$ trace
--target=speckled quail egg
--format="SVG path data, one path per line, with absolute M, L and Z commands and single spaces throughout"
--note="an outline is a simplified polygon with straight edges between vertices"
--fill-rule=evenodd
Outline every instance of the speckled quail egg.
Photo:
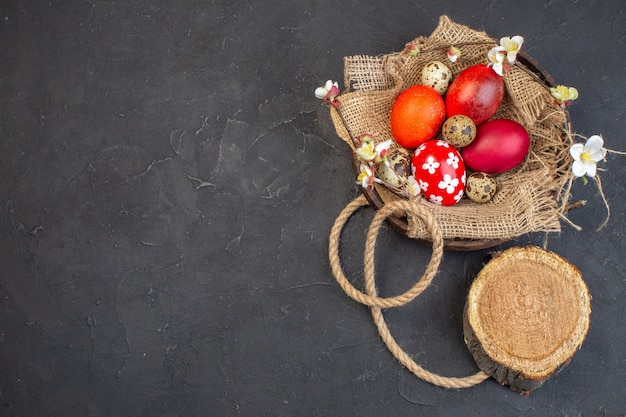
M 485 203 L 491 200 L 495 194 L 497 187 L 495 179 L 487 173 L 479 172 L 473 172 L 467 179 L 465 190 L 465 193 L 472 201 L 480 203 Z
M 464 147 L 468 145 L 475 139 L 477 130 L 475 123 L 468 116 L 462 115 L 456 115 L 447 119 L 443 124 L 441 132 L 444 139 L 445 140 L 454 146 L 458 148 Z
M 410 155 L 405 149 L 401 148 L 390 151 L 388 158 L 389 166 L 383 163 L 378 164 L 377 168 L 377 172 L 379 179 L 394 187 L 400 188 L 411 174 Z
M 432 87 L 441 95 L 445 94 L 452 79 L 452 72 L 445 64 L 439 61 L 433 61 L 428 63 L 422 68 L 421 79 L 422 84 Z

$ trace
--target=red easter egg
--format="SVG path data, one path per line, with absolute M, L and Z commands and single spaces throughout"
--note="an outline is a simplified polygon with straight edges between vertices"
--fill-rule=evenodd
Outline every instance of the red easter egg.
M 431 140 L 420 145 L 415 151 L 412 158 L 412 173 L 420 187 L 422 194 L 430 201 L 438 205 L 450 206 L 460 201 L 464 193 L 466 178 L 465 166 L 462 157 L 455 147 L 442 140 Z
M 523 126 L 515 121 L 507 119 L 496 119 L 484 123 L 477 128 L 476 139 L 461 151 L 466 166 L 474 171 L 492 174 L 499 174 L 517 167 L 525 159 L 530 147 L 530 141 L 529 134 Z
M 485 122 L 495 114 L 503 100 L 505 89 L 503 77 L 499 75 L 491 68 L 485 64 L 475 64 L 465 69 L 458 74 L 452 82 L 447 91 L 445 101 L 447 118 L 460 114 L 465 115 L 471 118 L 477 126 Z

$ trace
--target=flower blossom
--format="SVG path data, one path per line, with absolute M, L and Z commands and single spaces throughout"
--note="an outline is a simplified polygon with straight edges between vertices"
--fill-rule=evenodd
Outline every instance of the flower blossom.
M 360 174 L 358 175 L 357 182 L 364 188 L 368 188 L 372 186 L 376 179 L 375 174 L 373 168 L 366 164 L 360 164 Z
M 405 52 L 410 56 L 415 56 L 419 55 L 420 51 L 420 49 L 416 42 L 411 42 L 406 44 L 405 48 Z
M 389 166 L 388 158 L 389 150 L 392 143 L 392 140 L 388 140 L 378 144 L 375 148 L 375 152 L 376 156 L 374 161 L 377 163 L 384 163 Z
M 340 107 L 339 106 L 339 102 L 337 99 L 337 97 L 340 93 L 338 82 L 333 82 L 332 80 L 328 80 L 324 86 L 318 87 L 315 91 L 315 96 L 318 98 L 323 100 L 331 105 L 336 108 Z
M 369 162 L 373 161 L 376 157 L 376 151 L 373 142 L 367 141 L 361 144 L 356 150 L 356 154 L 358 159 Z
M 411 196 L 416 196 L 420 194 L 421 190 L 421 188 L 414 176 L 410 175 L 407 179 L 406 183 L 406 187 L 408 191 Z
M 524 39 L 522 36 L 517 35 L 512 37 L 502 37 L 500 40 L 500 44 L 492 48 L 488 53 L 489 66 L 491 66 L 495 72 L 502 76 L 504 72 L 508 72 L 512 64 L 516 61 L 517 55 L 521 49 Z
M 365 143 L 369 143 L 373 142 L 374 138 L 372 134 L 368 133 L 364 133 L 357 137 L 356 142 L 357 140 L 357 145 L 360 146 Z
M 597 163 L 605 158 L 607 151 L 603 146 L 604 143 L 603 138 L 599 135 L 594 135 L 589 137 L 584 145 L 579 143 L 575 144 L 570 147 L 570 153 L 574 160 L 572 167 L 572 171 L 575 177 L 580 177 L 587 176 L 592 178 L 595 177 L 597 168 Z
M 569 87 L 562 85 L 558 85 L 555 87 L 549 89 L 552 95 L 556 100 L 560 104 L 569 105 L 570 103 L 578 98 L 578 93 L 577 89 L 573 87 Z
M 452 45 L 448 48 L 447 52 L 447 56 L 450 61 L 451 62 L 455 62 L 460 58 L 461 54 L 461 50 L 457 47 L 456 47 Z
M 488 53 L 488 58 L 489 62 L 488 66 L 491 66 L 498 75 L 503 76 L 504 68 L 505 70 L 504 64 L 505 56 L 503 52 L 501 51 L 499 47 L 493 47 Z
M 359 159 L 370 163 L 382 163 L 389 164 L 387 159 L 392 140 L 388 140 L 380 143 L 378 145 L 374 145 L 372 134 L 366 133 L 357 138 L 357 142 L 359 146 L 356 150 L 356 154 Z
M 515 61 L 518 53 L 521 49 L 524 39 L 522 36 L 517 35 L 512 37 L 502 37 L 500 40 L 500 44 L 499 48 L 501 52 L 506 53 L 508 63 L 512 65 Z

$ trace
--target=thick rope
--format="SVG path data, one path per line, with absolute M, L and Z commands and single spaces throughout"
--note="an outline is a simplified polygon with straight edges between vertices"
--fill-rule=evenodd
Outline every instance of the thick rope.
M 459 378 L 453 377 L 445 377 L 429 372 L 417 364 L 397 343 L 391 334 L 383 316 L 381 308 L 398 307 L 410 302 L 428 287 L 436 274 L 443 255 L 443 240 L 441 232 L 432 214 L 415 201 L 397 200 L 387 204 L 378 210 L 370 225 L 367 236 L 364 257 L 364 265 L 366 294 L 356 289 L 348 280 L 342 270 L 339 255 L 339 242 L 342 231 L 348 219 L 360 208 L 369 204 L 364 196 L 359 196 L 345 207 L 335 221 L 329 237 L 329 257 L 332 271 L 337 281 L 346 294 L 358 302 L 370 307 L 374 322 L 384 343 L 397 360 L 411 372 L 421 379 L 434 385 L 446 388 L 466 388 L 476 385 L 490 377 L 481 371 L 471 376 Z M 410 213 L 423 222 L 430 234 L 433 244 L 433 255 L 423 275 L 413 287 L 403 294 L 394 297 L 386 298 L 378 297 L 375 282 L 374 254 L 377 237 L 381 226 L 385 219 L 392 215 L 400 215 Z
M 331 232 L 329 239 L 329 259 L 334 276 L 346 294 L 359 303 L 372 307 L 388 308 L 401 306 L 411 301 L 416 297 L 430 284 L 436 273 L 443 254 L 443 240 L 440 231 L 437 227 L 437 235 L 433 237 L 433 241 L 437 240 L 438 244 L 434 248 L 434 253 L 423 277 L 408 291 L 398 296 L 387 298 L 382 298 L 375 295 L 366 294 L 356 289 L 348 280 L 342 270 L 339 255 L 339 244 L 341 232 L 348 219 L 360 208 L 369 204 L 364 196 L 360 196 L 347 205 L 337 218 Z M 373 221 L 366 241 L 365 262 L 365 282 L 374 285 L 374 250 L 378 230 L 385 219 L 391 215 L 396 215 L 412 210 L 426 213 L 434 223 L 432 216 L 417 204 L 402 200 L 398 200 L 382 207 L 377 213 Z

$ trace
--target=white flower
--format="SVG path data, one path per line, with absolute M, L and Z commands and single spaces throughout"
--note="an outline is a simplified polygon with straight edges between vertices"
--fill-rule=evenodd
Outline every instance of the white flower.
M 585 175 L 592 178 L 595 177 L 597 168 L 597 163 L 605 158 L 607 151 L 603 146 L 604 142 L 602 137 L 599 135 L 590 136 L 584 145 L 579 143 L 572 145 L 570 149 L 570 153 L 574 160 L 572 167 L 572 171 L 575 177 L 581 177 Z
M 441 140 L 437 140 L 436 142 L 436 146 L 440 146 L 445 148 L 449 148 L 451 146 L 446 142 Z
M 524 41 L 523 37 L 518 35 L 511 37 L 504 37 L 500 39 L 500 44 L 492 48 L 487 55 L 489 62 L 488 66 L 492 67 L 493 69 L 498 75 L 503 76 L 504 72 L 508 72 L 511 66 L 515 61 Z
M 376 162 L 379 163 L 383 162 L 388 165 L 389 164 L 387 158 L 391 144 L 392 144 L 392 140 L 388 140 L 383 142 L 376 145 L 375 150 L 375 154 Z
M 416 196 L 420 194 L 420 186 L 417 182 L 414 176 L 409 176 L 407 179 L 406 185 L 409 192 L 411 196 Z
M 509 64 L 513 64 L 515 61 L 518 53 L 521 49 L 524 39 L 522 36 L 517 35 L 512 37 L 504 37 L 500 39 L 500 50 L 504 53 L 506 53 L 507 60 Z
M 499 47 L 494 47 L 488 52 L 488 56 L 489 64 L 498 75 L 503 76 L 504 66 L 505 55 L 504 54 Z
M 453 152 L 449 152 L 448 154 L 448 158 L 446 159 L 446 163 L 456 169 L 458 168 L 459 158 Z
M 363 142 L 361 146 L 356 149 L 356 154 L 358 159 L 366 161 L 373 161 L 376 156 L 376 151 L 373 142 Z
M 369 166 L 365 164 L 360 164 L 360 173 L 358 177 L 357 181 L 363 188 L 367 188 L 372 186 L 375 181 L 375 175 L 373 169 Z
M 458 187 L 459 182 L 458 178 L 452 178 L 449 174 L 445 174 L 442 181 L 439 182 L 438 187 L 439 188 L 443 190 L 444 188 L 448 194 L 453 194 L 456 189 L 457 185 Z
M 323 100 L 334 107 L 338 109 L 340 104 L 337 98 L 340 93 L 338 83 L 328 79 L 324 86 L 318 87 L 315 91 L 315 96 L 318 98 Z
M 434 157 L 430 156 L 427 159 L 426 163 L 422 164 L 422 169 L 427 170 L 430 174 L 434 174 L 436 169 L 439 168 L 440 164 L 439 162 L 435 161 Z
M 378 144 L 379 145 L 374 145 L 369 134 L 365 134 L 359 138 L 360 146 L 356 150 L 356 154 L 359 160 L 377 163 L 384 163 L 389 167 L 389 163 L 387 159 L 392 140 L 388 140 Z
M 333 87 L 337 89 L 339 88 L 338 83 L 339 82 L 334 82 L 331 80 L 327 80 L 327 81 L 324 86 L 320 87 L 318 87 L 315 91 L 315 96 L 319 99 L 325 99 L 328 94 L 333 90 Z

